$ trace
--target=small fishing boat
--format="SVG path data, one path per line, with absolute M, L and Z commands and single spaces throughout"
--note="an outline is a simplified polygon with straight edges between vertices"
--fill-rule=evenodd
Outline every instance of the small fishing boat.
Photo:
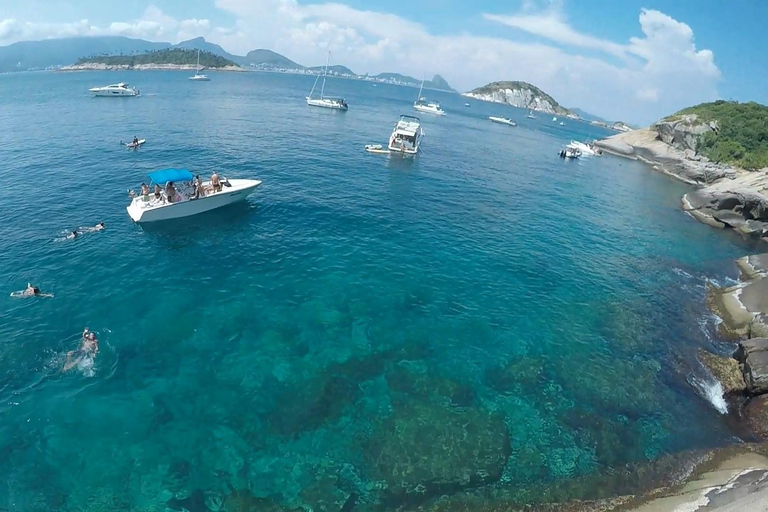
M 136 223 L 142 223 L 166 220 L 190 216 L 219 208 L 243 200 L 257 187 L 263 182 L 259 180 L 247 179 L 234 179 L 220 178 L 220 190 L 215 190 L 211 182 L 207 181 L 202 183 L 203 195 L 195 196 L 192 186 L 193 175 L 188 169 L 165 169 L 149 173 L 150 191 L 154 183 L 164 188 L 158 198 L 153 192 L 145 196 L 132 194 L 132 200 L 127 209 L 129 215 Z M 168 185 L 172 186 L 173 197 L 168 198 L 169 190 Z
M 517 123 L 509 118 L 505 117 L 490 116 L 489 118 L 492 122 L 501 124 L 505 124 L 511 126 L 517 126 Z
M 415 110 L 421 112 L 433 114 L 438 115 L 445 115 L 445 112 L 437 101 L 429 101 L 424 97 L 421 94 L 423 90 L 424 80 L 423 80 L 420 87 L 417 99 L 413 105 Z
M 393 130 L 388 143 L 388 149 L 391 154 L 400 154 L 404 156 L 414 156 L 419 152 L 421 139 L 424 133 L 418 117 L 405 115 L 401 115 Z
M 348 110 L 348 106 L 343 98 L 324 97 L 324 90 L 331 53 L 329 50 L 326 66 L 322 75 L 323 79 L 319 98 L 311 98 L 320 75 L 318 75 L 310 93 L 306 98 L 307 104 L 311 106 L 347 111 Z
M 146 139 L 140 139 L 136 142 L 124 143 L 127 148 L 134 148 L 139 147 L 146 143 Z
M 210 81 L 210 78 L 205 74 L 199 74 L 202 69 L 200 66 L 200 50 L 198 50 L 197 61 L 197 66 L 195 75 L 188 77 L 188 80 L 193 81 Z
M 140 95 L 140 92 L 135 87 L 131 87 L 126 83 L 120 82 L 120 83 L 99 87 L 90 88 L 89 92 L 93 93 L 95 97 L 135 97 Z

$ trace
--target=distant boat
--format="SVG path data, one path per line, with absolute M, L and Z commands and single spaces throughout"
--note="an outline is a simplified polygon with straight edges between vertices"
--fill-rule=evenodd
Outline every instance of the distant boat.
M 117 84 L 113 84 L 101 87 L 95 87 L 88 90 L 98 97 L 132 97 L 139 96 L 140 92 L 134 87 L 129 87 L 129 84 L 121 82 Z
M 524 117 L 531 119 L 536 119 L 536 116 L 534 115 L 532 110 L 530 110 L 528 114 Z
M 188 78 L 189 80 L 194 81 L 210 81 L 210 78 L 204 74 L 199 74 L 202 69 L 200 66 L 200 50 L 198 50 L 197 61 L 197 66 L 195 75 Z
M 564 126 L 565 125 L 563 121 L 562 120 L 559 124 L 560 126 Z
M 464 106 L 466 107 L 470 107 L 470 103 L 465 103 Z
M 489 118 L 492 122 L 501 124 L 505 124 L 511 126 L 517 126 L 517 123 L 509 118 L 505 117 L 491 116 Z
M 136 142 L 124 143 L 127 148 L 135 148 L 139 147 L 145 143 L 146 143 L 146 139 L 140 139 Z
M 348 111 L 348 106 L 343 98 L 333 98 L 324 96 L 324 88 L 326 80 L 328 67 L 330 62 L 331 52 L 329 51 L 326 65 L 323 74 L 323 80 L 321 88 L 321 93 L 319 98 L 311 98 L 320 75 L 318 75 L 310 93 L 306 98 L 307 104 L 313 106 Z
M 423 80 L 420 87 L 417 101 L 413 105 L 417 111 L 439 115 L 445 115 L 445 112 L 437 101 L 429 101 L 424 97 L 421 96 L 422 90 L 423 90 L 424 80 Z
M 557 117 L 553 117 L 552 121 L 555 122 L 557 121 Z

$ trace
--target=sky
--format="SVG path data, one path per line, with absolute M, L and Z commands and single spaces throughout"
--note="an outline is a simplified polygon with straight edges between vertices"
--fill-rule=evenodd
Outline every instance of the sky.
M 455 88 L 464 92 L 493 81 L 522 80 L 538 86 L 566 107 L 576 107 L 608 119 L 645 125 L 690 105 L 720 99 L 768 103 L 768 32 L 764 28 L 768 12 L 767 0 L 474 0 L 412 0 L 408 2 L 359 0 L 122 0 L 117 10 L 114 3 L 85 0 L 0 0 L 0 46 L 18 41 L 85 35 L 120 35 L 174 43 L 200 36 L 239 56 L 257 48 L 270 48 L 303 65 L 321 65 L 330 49 L 333 63 L 347 66 L 357 73 L 399 72 L 417 77 L 441 75 Z

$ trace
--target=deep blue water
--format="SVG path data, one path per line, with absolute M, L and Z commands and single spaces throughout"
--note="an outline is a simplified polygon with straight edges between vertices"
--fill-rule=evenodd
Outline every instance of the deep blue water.
M 351 108 L 346 114 L 308 107 L 303 103 L 313 78 L 273 74 L 214 74 L 211 83 L 188 83 L 185 73 L 134 72 L 0 75 L 0 175 L 3 185 L 0 216 L 0 378 L 0 508 L 15 510 L 162 510 L 167 503 L 197 512 L 205 501 L 264 498 L 285 506 L 337 511 L 352 492 L 359 495 L 357 511 L 377 504 L 386 509 L 473 487 L 503 488 L 522 502 L 546 499 L 530 489 L 658 459 L 667 454 L 735 442 L 723 418 L 688 380 L 698 373 L 694 350 L 714 342 L 704 302 L 704 282 L 736 276 L 732 261 L 750 248 L 737 238 L 697 223 L 679 210 L 679 198 L 688 188 L 635 162 L 609 157 L 563 162 L 555 154 L 564 142 L 606 136 L 599 128 L 568 120 L 562 128 L 543 115 L 531 122 L 521 110 L 435 93 L 449 114 L 441 119 L 424 115 L 423 153 L 413 162 L 366 154 L 364 144 L 384 143 L 398 115 L 411 112 L 416 89 L 329 79 L 328 93 L 346 97 Z M 185 166 L 196 172 L 262 179 L 264 184 L 244 204 L 168 224 L 138 226 L 126 216 L 127 188 L 136 188 L 148 170 Z M 74 349 L 85 325 L 99 333 L 102 348 L 92 374 L 60 371 L 65 352 Z M 137 84 L 143 97 L 133 99 L 92 99 L 86 88 L 121 80 Z M 30 281 L 56 296 L 52 299 L 15 299 L 7 296 Z M 61 232 L 105 221 L 107 230 L 61 242 Z M 118 143 L 136 135 L 149 141 L 141 151 L 128 151 Z M 487 115 L 518 118 L 518 128 L 493 125 Z

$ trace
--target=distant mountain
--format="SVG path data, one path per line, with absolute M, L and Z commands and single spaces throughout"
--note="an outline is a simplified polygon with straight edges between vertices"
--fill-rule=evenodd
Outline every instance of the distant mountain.
M 413 77 L 396 73 L 380 73 L 372 78 L 390 81 L 394 81 L 410 85 L 420 85 L 422 81 Z M 439 75 L 435 75 L 432 81 L 424 81 L 424 87 L 428 89 L 434 89 L 452 92 L 457 92 Z
M 173 47 L 177 48 L 199 50 L 210 53 L 214 55 L 217 55 L 233 62 L 238 63 L 238 59 L 243 59 L 243 57 L 231 54 L 218 45 L 207 41 L 202 37 L 197 37 L 174 45 Z
M 80 37 L 18 42 L 7 46 L 0 47 L 0 72 L 23 71 L 33 69 L 42 69 L 72 64 L 82 57 L 100 54 L 109 54 L 113 55 L 142 53 L 171 47 L 170 43 L 161 42 L 159 43 L 119 36 L 101 36 L 97 37 Z
M 258 49 L 250 52 L 244 57 L 240 57 L 243 66 L 252 66 L 267 65 L 272 67 L 288 69 L 304 69 L 304 67 L 289 59 L 277 53 L 267 49 Z
M 353 71 L 346 67 L 341 65 L 328 66 L 328 72 L 331 74 L 345 75 L 358 76 Z M 318 71 L 322 72 L 326 66 L 314 66 L 305 69 L 316 72 Z
M 569 110 L 563 107 L 552 97 L 535 86 L 526 82 L 516 81 L 492 82 L 491 83 L 463 94 L 466 96 L 490 102 L 503 103 L 522 108 L 560 115 L 567 115 L 572 114 Z
M 610 124 L 610 122 L 598 116 L 589 113 L 581 109 L 577 108 L 570 108 L 570 110 L 576 114 L 582 119 L 590 122 L 594 121 L 601 122 L 606 124 Z

